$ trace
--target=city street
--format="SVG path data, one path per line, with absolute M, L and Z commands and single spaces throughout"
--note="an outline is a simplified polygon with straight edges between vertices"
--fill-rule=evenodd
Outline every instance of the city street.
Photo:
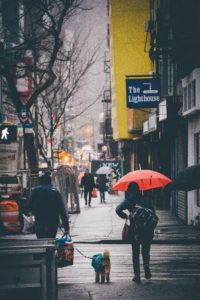
M 114 211 L 117 204 L 123 198 L 123 194 L 117 196 L 107 195 L 107 204 L 99 204 L 99 199 L 92 199 L 92 208 L 86 207 L 83 203 L 83 199 L 81 199 L 81 214 L 77 216 L 73 215 L 70 216 L 72 229 L 71 230 L 72 237 L 75 242 L 75 250 L 74 265 L 69 267 L 58 269 L 59 300 L 66 299 L 142 299 L 148 298 L 149 299 L 199 299 L 200 288 L 198 283 L 200 278 L 200 247 L 197 233 L 193 229 L 189 232 L 184 225 L 180 224 L 178 220 L 165 211 L 157 211 L 160 219 L 151 252 L 151 258 L 152 280 L 145 280 L 141 261 L 141 284 L 137 284 L 132 281 L 133 274 L 132 267 L 131 249 L 130 245 L 121 243 L 121 231 L 124 221 L 119 218 Z M 97 253 L 101 253 L 105 248 L 109 249 L 111 258 L 111 282 L 108 284 L 95 284 L 94 270 L 92 266 L 90 257 Z M 82 255 L 77 251 L 81 251 Z
M 11 0 L 0 0 L 0 300 L 18 299 L 23 300 L 108 300 L 112 299 L 159 300 L 200 300 L 200 97 L 200 1 L 148 0 L 37 0 L 33 1 Z M 106 248 L 110 252 L 111 270 L 109 283 L 95 283 L 95 273 L 91 264 L 94 254 L 102 254 Z M 138 257 L 140 244 L 144 259 L 145 274 L 140 256 L 140 271 Z M 99 261 L 96 270 L 103 270 L 102 257 L 98 256 Z M 124 242 L 123 229 L 127 229 L 126 238 L 134 244 Z M 108 255 L 104 255 L 103 262 L 110 268 Z M 132 209 L 133 201 L 142 207 Z M 130 235 L 126 226 L 131 219 Z M 126 202 L 116 208 L 125 198 L 131 202 Z M 132 250 L 134 254 L 134 275 L 132 261 Z M 149 249 L 151 245 L 151 254 L 149 271 Z M 92 199 L 87 199 L 88 193 L 92 195 Z M 123 208 L 129 209 L 126 216 Z

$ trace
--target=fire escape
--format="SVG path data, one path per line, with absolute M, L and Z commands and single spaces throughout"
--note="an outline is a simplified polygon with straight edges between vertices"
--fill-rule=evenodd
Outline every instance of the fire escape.
M 112 140 L 112 135 L 111 116 L 111 96 L 110 77 L 110 60 L 108 51 L 105 51 L 104 56 L 104 71 L 106 80 L 105 85 L 105 89 L 103 95 L 103 100 L 102 98 L 104 116 L 103 121 L 103 128 L 102 132 L 103 136 L 103 143 L 107 144 L 108 143 Z

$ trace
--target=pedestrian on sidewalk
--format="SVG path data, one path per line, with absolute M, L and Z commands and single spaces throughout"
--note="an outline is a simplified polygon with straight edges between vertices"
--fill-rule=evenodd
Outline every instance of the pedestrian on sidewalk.
M 52 186 L 50 172 L 47 172 L 38 179 L 40 183 L 32 192 L 30 197 L 28 206 L 30 212 L 32 212 L 35 217 L 35 229 L 37 238 L 56 238 L 57 231 L 59 224 L 59 219 L 61 216 L 63 226 L 66 234 L 70 233 L 69 232 L 69 225 L 68 216 L 66 211 L 65 206 L 60 193 L 57 189 Z
M 107 176 L 103 174 L 99 174 L 97 178 L 96 184 L 97 182 L 97 187 L 100 193 L 100 203 L 105 203 L 105 195 L 106 189 L 106 187 L 107 189 L 106 184 L 108 181 L 106 177 Z
M 138 283 L 140 282 L 140 250 L 141 250 L 143 261 L 143 265 L 146 279 L 151 279 L 150 262 L 150 249 L 154 234 L 154 230 L 149 228 L 147 229 L 138 230 L 135 225 L 136 225 L 134 219 L 130 218 L 131 241 L 132 249 L 132 254 L 133 268 L 134 276 L 132 280 Z M 124 219 L 128 219 L 130 217 L 123 211 L 127 209 L 131 215 L 136 206 L 139 206 L 141 196 L 139 188 L 137 184 L 133 182 L 129 184 L 128 189 L 126 195 L 126 199 L 122 202 L 116 207 L 116 212 L 118 216 Z M 137 210 L 133 213 L 137 215 Z
M 90 172 L 89 174 L 89 169 L 87 169 L 86 168 L 85 173 L 81 180 L 81 187 L 85 188 L 84 189 L 84 193 L 85 205 L 87 205 L 87 203 L 90 207 L 91 205 L 92 191 L 95 186 L 94 178 L 92 174 Z

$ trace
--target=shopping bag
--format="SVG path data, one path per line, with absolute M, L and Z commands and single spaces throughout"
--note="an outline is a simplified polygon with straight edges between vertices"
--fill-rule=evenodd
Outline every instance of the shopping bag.
M 67 266 L 73 265 L 74 255 L 74 247 L 73 242 L 70 236 L 63 235 L 57 242 L 57 267 L 61 267 L 60 268 Z
M 126 220 L 122 230 L 122 241 L 125 242 L 130 242 L 131 240 L 131 229 L 129 224 L 128 226 L 127 220 L 126 218 Z
M 91 195 L 93 198 L 97 198 L 97 192 L 96 188 L 93 188 Z
M 24 233 L 34 233 L 35 231 L 35 220 L 34 216 L 30 215 L 32 216 L 27 216 L 24 214 L 21 216 L 23 217 L 24 225 L 22 231 Z

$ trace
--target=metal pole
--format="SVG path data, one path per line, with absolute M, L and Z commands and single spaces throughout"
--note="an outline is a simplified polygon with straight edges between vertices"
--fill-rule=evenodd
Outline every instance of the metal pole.
M 50 124 L 50 137 L 51 151 L 51 164 L 52 170 L 54 166 L 53 157 L 53 117 L 51 113 Z
M 24 165 L 24 170 L 26 170 L 26 156 L 25 141 L 25 124 L 23 124 L 23 151 Z

